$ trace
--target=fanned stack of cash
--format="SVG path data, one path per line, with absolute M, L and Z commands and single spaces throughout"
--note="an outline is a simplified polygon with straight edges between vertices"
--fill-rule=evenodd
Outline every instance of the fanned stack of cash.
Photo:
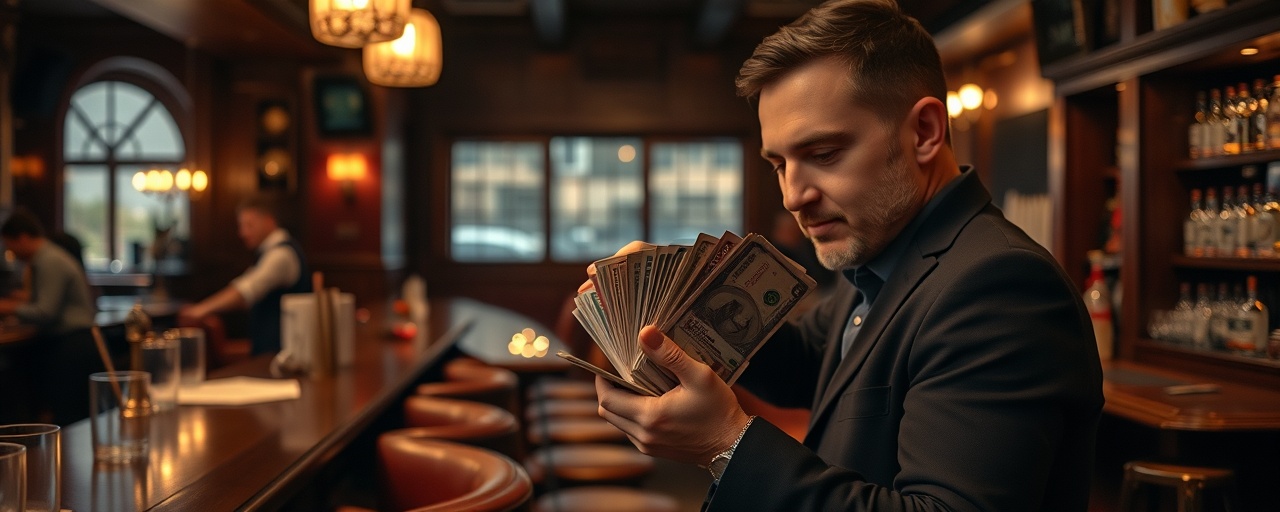
M 702 233 L 692 246 L 659 246 L 596 261 L 592 288 L 578 295 L 574 314 L 619 374 L 613 374 L 562 351 L 560 356 L 635 392 L 656 397 L 675 387 L 679 382 L 664 369 L 647 360 L 639 348 L 638 333 L 645 325 L 655 325 L 694 358 L 710 366 L 725 382 L 732 384 L 764 341 L 772 335 L 798 303 L 814 290 L 815 284 L 802 267 L 788 259 L 761 235 L 749 234 L 744 238 L 727 231 L 721 238 Z

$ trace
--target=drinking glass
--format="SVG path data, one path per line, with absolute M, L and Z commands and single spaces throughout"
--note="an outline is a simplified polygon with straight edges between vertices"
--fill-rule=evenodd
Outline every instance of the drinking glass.
M 178 340 L 152 337 L 140 344 L 142 370 L 150 373 L 151 377 L 149 392 L 152 406 L 154 411 L 158 412 L 170 410 L 176 406 L 180 375 L 179 347 Z
M 26 476 L 25 459 L 26 446 L 13 443 L 0 443 L 0 512 L 23 512 L 25 507 Z
M 26 511 L 56 512 L 60 511 L 60 491 L 61 461 L 60 440 L 61 429 L 58 425 L 48 424 L 14 424 L 0 426 L 0 442 L 20 444 L 26 447 Z
M 198 385 L 205 380 L 206 372 L 206 342 L 204 329 L 189 327 L 165 330 L 164 338 L 175 342 L 179 347 L 179 378 L 180 386 L 187 386 Z
M 95 459 L 104 462 L 127 462 L 144 457 L 148 454 L 149 424 L 152 408 L 148 393 L 151 376 L 148 372 L 138 371 L 97 372 L 90 375 L 90 417 Z

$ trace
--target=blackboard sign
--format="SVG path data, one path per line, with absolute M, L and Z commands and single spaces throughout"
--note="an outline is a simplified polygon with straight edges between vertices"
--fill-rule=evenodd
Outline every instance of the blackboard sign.
M 321 76 L 314 79 L 313 93 L 319 132 L 322 136 L 330 137 L 345 136 L 363 136 L 371 134 L 369 105 L 364 89 L 356 78 L 348 76 Z
M 1092 18 L 1086 10 L 1086 0 L 1031 0 L 1035 34 L 1041 67 L 1062 59 L 1087 52 L 1090 47 L 1089 26 L 1088 20 Z

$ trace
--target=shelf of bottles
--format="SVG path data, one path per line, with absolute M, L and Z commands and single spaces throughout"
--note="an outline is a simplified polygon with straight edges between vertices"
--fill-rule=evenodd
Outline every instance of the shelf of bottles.
M 1267 361 L 1274 366 L 1280 367 L 1280 329 L 1272 330 L 1267 301 L 1259 297 L 1258 276 L 1248 275 L 1245 279 L 1205 280 L 1195 284 L 1185 281 L 1180 284 L 1180 297 L 1171 309 L 1152 310 L 1147 327 L 1148 336 L 1166 346 L 1174 346 L 1201 354 L 1227 355 L 1234 359 L 1256 362 Z

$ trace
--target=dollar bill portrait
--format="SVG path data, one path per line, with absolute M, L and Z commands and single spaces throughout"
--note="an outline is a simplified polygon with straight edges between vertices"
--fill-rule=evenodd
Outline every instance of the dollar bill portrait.
M 718 333 L 721 339 L 733 346 L 740 357 L 750 354 L 758 340 L 763 321 L 758 307 L 746 292 L 738 288 L 730 286 L 720 286 L 710 292 L 695 307 L 694 314 Z

